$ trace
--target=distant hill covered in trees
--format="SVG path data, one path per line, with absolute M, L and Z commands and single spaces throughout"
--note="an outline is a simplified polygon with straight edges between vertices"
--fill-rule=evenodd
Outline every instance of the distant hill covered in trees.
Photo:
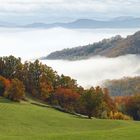
M 125 77 L 121 79 L 115 80 L 107 80 L 103 85 L 109 89 L 111 95 L 114 96 L 130 96 L 134 94 L 138 94 L 140 91 L 140 76 L 135 77 L 131 78 L 133 77 Z
M 95 43 L 84 46 L 77 47 L 69 49 L 62 49 L 64 50 L 54 52 L 50 54 L 46 57 L 42 58 L 44 59 L 48 59 L 55 60 L 59 59 L 66 60 L 74 60 L 87 59 L 97 55 L 108 57 L 116 57 L 129 54 L 140 54 L 140 30 L 138 33 L 137 31 L 134 35 L 128 36 L 126 37 L 128 38 L 123 38 L 120 36 L 119 35 L 111 38 L 109 39 L 105 39 L 97 43 Z

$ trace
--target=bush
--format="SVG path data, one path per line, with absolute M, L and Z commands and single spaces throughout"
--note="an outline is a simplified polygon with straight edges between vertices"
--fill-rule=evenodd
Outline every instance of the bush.
M 140 94 L 136 94 L 136 95 L 130 97 L 129 99 L 125 104 L 126 113 L 133 117 L 134 120 L 140 120 Z
M 0 94 L 2 97 L 5 91 L 9 86 L 10 85 L 10 81 L 5 78 L 1 76 L 0 77 Z
M 123 112 L 112 112 L 112 110 L 109 114 L 109 119 L 120 120 L 131 120 L 131 117 L 122 113 Z
M 58 105 L 65 109 L 65 110 L 70 111 L 74 111 L 74 110 L 79 98 L 80 98 L 80 95 L 71 89 L 67 88 L 59 88 L 54 92 L 56 93 L 52 94 L 51 99 L 51 104 L 54 103 L 52 104 L 57 103 L 54 105 Z
M 18 101 L 18 102 L 24 98 L 25 94 L 25 88 L 22 82 L 17 79 L 13 79 L 11 82 L 10 86 L 8 87 L 4 94 L 4 96 L 14 101 Z

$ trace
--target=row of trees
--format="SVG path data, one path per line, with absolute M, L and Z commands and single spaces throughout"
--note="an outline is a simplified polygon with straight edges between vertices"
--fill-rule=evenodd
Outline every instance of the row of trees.
M 104 82 L 103 86 L 107 87 L 109 89 L 111 96 L 130 96 L 134 94 L 138 94 L 140 91 L 140 76 L 136 76 L 138 77 L 125 77 L 121 79 L 113 80 L 108 80 Z
M 23 99 L 25 99 L 25 95 L 29 94 L 34 97 L 44 101 L 48 103 L 53 106 L 61 108 L 66 111 L 73 112 L 81 114 L 86 115 L 90 118 L 94 116 L 95 117 L 101 118 L 120 119 L 129 119 L 129 117 L 128 117 L 122 113 L 118 112 L 118 109 L 116 105 L 117 101 L 112 99 L 109 95 L 108 89 L 104 89 L 100 87 L 93 88 L 93 87 L 87 90 L 80 86 L 78 86 L 76 80 L 75 80 L 68 76 L 64 76 L 64 75 L 59 76 L 56 71 L 46 65 L 44 65 L 37 60 L 33 62 L 25 62 L 23 65 L 20 58 L 16 58 L 12 56 L 8 56 L 10 57 L 0 57 L 0 95 L 8 98 L 15 101 L 19 101 Z M 128 112 L 123 112 L 126 113 Z
M 135 94 L 137 95 L 129 96 L 125 96 L 115 97 L 115 101 L 119 110 L 124 113 L 129 115 L 130 116 L 135 120 L 140 120 L 140 94 Z
M 45 92 L 41 92 L 40 96 L 40 100 L 41 99 L 48 102 L 50 104 L 54 106 L 60 107 L 66 111 L 70 112 L 74 112 L 86 115 L 90 118 L 93 116 L 95 117 L 104 118 L 108 118 L 109 113 L 112 111 L 114 112 L 117 111 L 115 104 L 112 98 L 110 97 L 108 92 L 107 89 L 103 89 L 99 87 L 93 88 L 93 87 L 87 90 L 85 90 L 82 88 L 65 85 L 61 86 L 59 86 L 52 92 L 50 92 L 46 89 L 48 89 L 48 86 L 41 91 L 43 91 Z M 16 78 L 9 80 L 1 76 L 0 77 L 0 95 L 8 98 L 14 101 L 21 101 L 19 100 L 25 99 L 25 93 L 27 92 L 25 87 L 22 81 L 21 81 Z M 37 97 L 36 94 L 33 93 L 32 96 Z M 46 84 L 47 83 L 44 83 L 44 88 Z M 45 89 L 46 90 L 48 91 L 46 93 Z

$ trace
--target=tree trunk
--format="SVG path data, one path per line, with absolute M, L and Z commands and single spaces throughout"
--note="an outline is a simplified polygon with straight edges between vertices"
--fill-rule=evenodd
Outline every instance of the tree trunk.
M 91 119 L 93 119 L 91 117 L 93 116 L 90 114 L 88 114 L 88 118 Z

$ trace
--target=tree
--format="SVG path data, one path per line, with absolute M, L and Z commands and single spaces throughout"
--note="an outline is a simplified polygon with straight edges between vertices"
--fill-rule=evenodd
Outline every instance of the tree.
M 107 88 L 104 88 L 103 91 L 103 96 L 104 108 L 107 112 L 114 111 L 115 113 L 116 109 L 117 111 L 115 101 L 113 100 L 109 94 L 109 92 Z
M 131 95 L 139 93 L 140 89 L 140 81 L 139 83 L 140 79 L 140 76 L 136 76 L 138 77 L 125 77 L 121 79 L 115 80 L 108 80 L 104 82 L 106 83 L 102 84 L 109 89 L 111 95 L 114 96 L 131 96 Z
M 76 105 L 80 97 L 80 95 L 71 89 L 67 88 L 61 88 L 61 87 L 57 89 L 53 95 L 52 101 L 53 103 L 53 100 L 60 106 L 66 110 L 70 111 L 74 111 Z
M 42 75 L 40 78 L 40 83 L 39 81 L 40 89 L 40 93 L 41 99 L 46 100 L 48 100 L 53 90 L 53 86 L 52 85 L 49 81 L 45 76 L 46 75 Z
M 76 80 L 75 80 L 68 76 L 65 76 L 62 74 L 59 79 L 59 85 L 64 88 L 69 88 L 73 89 L 77 88 L 77 84 Z
M 81 99 L 81 103 L 85 110 L 86 114 L 87 116 L 88 114 L 88 117 L 90 120 L 93 115 L 94 117 L 94 114 L 97 108 L 101 105 L 102 101 L 103 94 L 102 90 L 98 87 L 96 89 L 92 88 L 91 87 L 88 91 L 87 89 L 83 95 L 82 93 Z
M 8 87 L 9 87 L 10 83 L 10 81 L 5 78 L 1 76 L 0 77 L 0 95 L 4 96 L 3 95 L 3 94 Z
M 19 71 L 17 71 L 22 69 L 21 64 L 22 66 L 21 59 L 20 58 L 16 58 L 13 56 L 8 56 L 10 57 L 6 57 L 0 58 L 0 69 L 1 75 L 9 79 L 15 78 L 16 77 L 17 79 L 16 75 L 19 75 Z
M 0 75 L 3 75 L 4 68 L 4 64 L 3 57 L 0 57 Z
M 129 98 L 129 100 L 125 103 L 126 111 L 127 114 L 133 117 L 134 120 L 140 120 L 140 94 L 136 94 L 138 95 L 135 95 Z
M 18 102 L 24 98 L 25 94 L 25 88 L 22 82 L 17 79 L 13 79 L 11 82 L 10 86 L 8 87 L 4 94 L 4 96 L 14 101 L 18 101 Z
M 36 97 L 40 98 L 44 97 L 43 100 L 45 97 L 45 96 L 51 92 L 54 87 L 57 80 L 57 74 L 56 72 L 51 69 L 53 68 L 51 68 L 46 65 L 44 65 L 37 60 L 36 61 L 32 63 L 30 62 L 25 62 L 23 66 L 23 80 L 22 80 L 26 87 L 26 91 Z

